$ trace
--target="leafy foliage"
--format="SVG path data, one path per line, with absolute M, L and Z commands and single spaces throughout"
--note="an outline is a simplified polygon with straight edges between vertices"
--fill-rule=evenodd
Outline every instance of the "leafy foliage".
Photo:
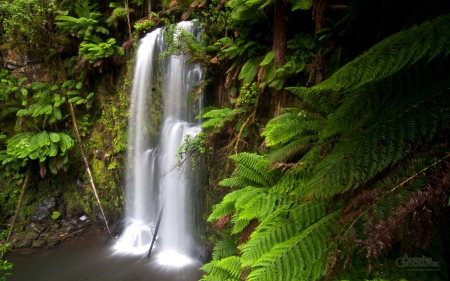
M 91 9 L 95 9 L 95 5 L 90 6 L 87 2 L 80 5 L 76 6 L 75 11 L 77 17 L 68 16 L 68 11 L 66 11 L 61 15 L 56 17 L 57 22 L 55 23 L 60 29 L 61 33 L 69 33 L 76 34 L 78 38 L 83 38 L 83 42 L 80 43 L 79 53 L 83 58 L 93 64 L 103 59 L 113 56 L 122 56 L 124 53 L 121 47 L 117 46 L 115 38 L 101 39 L 102 35 L 109 35 L 109 30 L 102 25 L 106 22 L 108 22 L 101 13 L 91 12 Z M 120 12 L 115 10 L 117 15 Z
M 45 83 L 39 82 L 25 83 L 26 78 L 18 81 L 11 78 L 2 80 L 4 92 L 9 96 L 14 97 L 10 102 L 12 106 L 8 106 L 3 109 L 1 116 L 4 117 L 12 113 L 16 113 L 17 120 L 15 128 L 18 133 L 6 139 L 6 150 L 0 151 L 0 158 L 1 164 L 5 169 L 5 175 L 15 175 L 30 160 L 39 160 L 40 164 L 48 163 L 41 167 L 41 176 L 45 176 L 47 165 L 51 172 L 56 174 L 58 170 L 64 168 L 68 161 L 67 152 L 74 144 L 74 140 L 67 134 L 63 132 L 55 132 L 49 131 L 64 119 L 61 107 L 66 101 L 66 98 L 61 94 L 61 90 L 58 84 L 49 85 Z
M 0 281 L 4 281 L 6 280 L 6 276 L 10 275 L 12 273 L 6 272 L 12 269 L 13 266 L 14 265 L 6 260 L 0 259 Z M 6 252 L 9 246 L 9 243 L 5 245 L 5 247 L 0 246 L 0 253 L 2 253 Z
M 269 121 L 263 133 L 268 150 L 266 155 L 240 153 L 231 158 L 238 161 L 234 176 L 221 181 L 221 185 L 240 188 L 226 195 L 209 216 L 210 221 L 220 220 L 225 216 L 231 216 L 231 233 L 247 237 L 237 246 L 238 250 L 229 257 L 216 255 L 214 261 L 202 268 L 209 273 L 202 280 L 238 279 L 245 280 L 316 280 L 324 276 L 338 275 L 362 252 L 367 252 L 368 266 L 386 250 L 399 248 L 411 250 L 423 249 L 430 239 L 434 222 L 444 223 L 448 209 L 448 195 L 444 187 L 448 182 L 447 172 L 449 155 L 446 141 L 450 128 L 449 80 L 445 71 L 450 61 L 448 57 L 449 15 L 444 15 L 386 38 L 363 54 L 342 67 L 328 79 L 310 88 L 292 87 L 288 89 L 300 96 L 307 105 L 301 109 L 291 108 Z M 258 62 L 260 66 L 268 66 L 273 59 L 270 53 Z M 282 167 L 281 171 L 272 169 L 263 174 L 263 167 Z M 256 220 L 256 226 L 249 230 L 251 220 Z M 245 72 L 250 73 L 253 67 L 247 66 Z
M 95 39 L 90 42 L 88 41 L 81 42 L 79 51 L 83 58 L 87 60 L 91 63 L 94 63 L 100 59 L 107 58 L 111 56 L 122 56 L 124 53 L 121 47 L 117 46 L 114 38 L 110 38 L 105 42 L 101 42 L 103 41 L 96 39 L 92 38 L 90 39 Z
M 11 47 L 18 46 L 27 46 L 31 45 L 38 46 L 46 46 L 47 48 L 51 48 L 54 40 L 53 27 L 47 23 L 52 21 L 53 17 L 53 12 L 60 8 L 59 1 L 51 0 L 52 1 L 30 0 L 17 0 L 12 2 L 4 1 L 0 2 L 0 31 L 4 34 L 1 34 L 0 39 L 1 43 L 7 43 L 11 44 Z
M 202 123 L 202 128 L 206 129 L 210 129 L 213 131 L 218 131 L 230 121 L 237 115 L 245 112 L 246 110 L 244 108 L 230 109 L 229 108 L 219 109 L 212 107 L 208 107 L 203 110 L 201 117 L 205 119 Z
M 231 16 L 236 20 L 247 21 L 251 18 L 258 14 L 258 12 L 262 11 L 266 6 L 273 4 L 273 1 L 267 0 L 254 1 L 242 0 L 232 0 L 226 4 L 232 9 Z M 305 10 L 309 10 L 313 4 L 311 0 L 292 0 L 292 10 L 299 10 L 297 9 Z
M 95 6 L 89 6 L 86 2 L 82 5 L 76 6 L 74 11 L 78 17 L 67 16 L 68 12 L 66 10 L 63 14 L 56 17 L 57 22 L 54 24 L 60 28 L 60 32 L 65 33 L 76 33 L 78 38 L 85 38 L 91 36 L 93 36 L 97 33 L 109 35 L 109 30 L 105 28 L 100 25 L 104 16 L 100 13 L 94 12 L 89 12 Z
M 73 146 L 74 142 L 71 137 L 63 133 L 48 133 L 44 131 L 40 133 L 25 133 L 16 135 L 8 140 L 7 143 L 8 147 L 6 152 L 11 157 L 4 160 L 2 164 L 5 164 L 17 158 L 21 159 L 24 158 L 37 159 L 41 162 L 45 161 L 47 157 L 55 157 L 60 151 L 60 155 L 65 155 L 68 149 L 69 149 Z

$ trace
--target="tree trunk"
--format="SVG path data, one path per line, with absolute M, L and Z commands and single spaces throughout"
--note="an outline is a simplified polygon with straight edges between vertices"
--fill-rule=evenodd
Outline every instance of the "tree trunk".
M 131 29 L 129 13 L 129 5 L 128 0 L 124 0 L 124 4 L 126 12 L 127 23 L 129 36 L 129 40 L 133 40 L 132 32 Z
M 12 220 L 9 230 L 6 240 L 5 244 L 7 244 L 9 242 L 12 232 L 14 228 L 15 224 L 22 202 L 26 187 L 27 187 L 29 179 L 31 168 L 31 166 L 29 162 L 27 165 L 27 169 L 24 181 L 21 188 L 20 194 L 17 205 L 16 206 L 15 213 Z M 2 251 L 0 258 L 1 259 L 3 258 L 3 254 L 4 254 Z
M 275 12 L 273 26 L 273 42 L 272 49 L 275 55 L 274 58 L 277 67 L 281 66 L 285 63 L 286 43 L 286 30 L 287 22 L 285 14 L 286 8 L 287 3 L 283 1 L 276 1 L 275 6 Z
M 87 159 L 85 156 L 83 147 L 81 139 L 76 122 L 76 119 L 72 103 L 70 102 L 69 101 L 70 112 L 71 110 L 72 121 L 74 126 L 77 139 L 79 144 L 81 155 L 83 159 L 86 169 L 87 172 L 90 179 L 91 186 L 94 192 L 94 194 L 98 203 L 99 208 L 102 214 L 105 224 L 106 227 L 111 238 L 112 238 L 112 235 L 108 225 L 108 223 L 99 199 L 95 186 L 91 172 L 89 166 Z
M 273 26 L 273 41 L 272 50 L 274 53 L 274 60 L 277 68 L 278 68 L 285 64 L 286 44 L 286 32 L 287 22 L 285 13 L 286 11 L 287 2 L 281 1 L 276 1 L 275 6 L 275 12 Z M 271 91 L 275 102 L 275 106 L 276 106 L 274 115 L 276 116 L 281 113 L 281 108 L 285 106 L 286 100 L 286 91 L 283 89 L 279 91 L 273 89 L 272 91 Z
M 152 16 L 151 15 L 152 10 L 151 5 L 151 0 L 148 0 L 148 16 L 150 20 Z

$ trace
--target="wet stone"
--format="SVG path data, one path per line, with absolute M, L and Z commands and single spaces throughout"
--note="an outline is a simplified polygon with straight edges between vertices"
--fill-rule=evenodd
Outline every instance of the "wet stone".
M 55 198 L 48 198 L 50 199 L 45 199 L 40 201 L 36 207 L 34 214 L 31 217 L 31 221 L 36 222 L 42 222 L 49 218 L 51 214 L 55 209 Z
M 46 241 L 44 240 L 36 240 L 32 243 L 31 247 L 36 248 L 40 248 L 46 244 Z

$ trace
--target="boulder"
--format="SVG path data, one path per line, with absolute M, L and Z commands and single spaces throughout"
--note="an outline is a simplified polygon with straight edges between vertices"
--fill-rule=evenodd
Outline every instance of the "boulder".
M 31 215 L 31 221 L 36 222 L 42 222 L 48 219 L 51 215 L 54 210 L 55 212 L 55 199 L 53 196 L 52 198 L 41 200 L 36 207 L 33 215 Z
M 26 51 L 22 49 L 16 48 L 12 49 L 9 49 L 4 52 L 4 61 L 5 67 L 11 70 L 12 70 L 32 64 L 40 63 L 42 60 L 39 56 L 37 52 L 38 51 L 32 50 Z
M 50 81 L 51 83 L 51 73 L 50 69 L 48 65 L 37 63 L 39 64 L 28 65 L 14 69 L 11 74 L 14 77 L 18 79 L 23 77 L 27 77 L 29 83 L 30 82 L 36 82 L 36 81 L 49 83 Z

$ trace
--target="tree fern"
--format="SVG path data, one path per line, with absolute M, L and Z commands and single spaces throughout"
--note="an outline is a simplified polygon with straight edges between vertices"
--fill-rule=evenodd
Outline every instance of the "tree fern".
M 368 83 L 382 79 L 391 75 L 403 68 L 416 62 L 422 58 L 426 61 L 430 61 L 440 54 L 444 54 L 447 56 L 450 52 L 449 44 L 450 40 L 450 15 L 445 15 L 426 22 L 419 26 L 415 26 L 407 30 L 401 31 L 385 39 L 357 58 L 350 63 L 341 68 L 333 76 L 314 87 L 310 90 L 333 90 L 354 89 Z
M 206 119 L 202 123 L 201 127 L 205 129 L 210 129 L 214 132 L 217 132 L 224 127 L 226 123 L 234 119 L 236 115 L 246 112 L 247 111 L 243 108 L 231 109 L 227 108 L 219 109 L 210 107 L 205 109 L 200 117 Z
M 418 144 L 429 141 L 448 124 L 450 105 L 447 98 L 448 90 L 443 90 L 432 101 L 428 99 L 420 102 L 402 112 L 397 112 L 380 119 L 381 126 L 376 123 L 360 133 L 353 135 L 350 141 L 342 141 L 335 146 L 331 155 L 317 165 L 315 175 L 311 180 L 309 189 L 314 191 L 315 196 L 329 196 L 360 186 L 376 174 L 404 157 Z
M 265 139 L 267 146 L 273 146 L 281 144 L 285 144 L 295 137 L 302 135 L 317 135 L 318 131 L 323 125 L 323 120 L 315 120 L 303 112 L 299 110 L 294 109 L 290 109 L 289 111 L 275 118 L 268 122 L 262 136 L 265 136 Z
M 235 173 L 233 177 L 222 180 L 219 184 L 225 186 L 245 187 L 249 185 L 253 186 L 266 187 L 270 186 L 271 180 L 274 180 L 277 176 L 277 172 L 272 169 L 267 169 L 270 162 L 262 156 L 256 154 L 244 153 L 233 155 L 229 158 L 237 162 Z
M 201 269 L 208 273 L 208 274 L 204 276 L 199 280 L 206 281 L 240 281 L 240 275 L 242 274 L 242 270 L 239 257 L 235 256 L 231 256 L 220 260 L 216 260 L 204 265 Z
M 227 240 L 220 240 L 222 241 L 218 241 L 214 248 L 212 255 L 213 260 L 218 260 L 227 257 L 231 256 L 236 255 L 237 243 Z
M 326 215 L 327 201 L 323 200 L 308 202 L 297 204 L 293 201 L 280 204 L 276 210 L 262 219 L 259 225 L 252 234 L 248 242 L 238 247 L 242 252 L 242 261 L 243 265 L 252 265 L 262 256 L 269 251 L 277 244 L 287 240 L 296 235 L 309 226 L 319 220 Z
M 263 135 L 269 148 L 263 162 L 239 159 L 244 153 L 233 157 L 238 159 L 234 176 L 220 184 L 242 188 L 226 196 L 211 219 L 219 219 L 221 214 L 232 215 L 233 233 L 240 233 L 252 220 L 258 223 L 248 241 L 238 247 L 240 268 L 245 280 L 318 280 L 333 266 L 348 265 L 357 251 L 366 251 L 368 256 L 376 257 L 383 250 L 405 239 L 404 247 L 419 244 L 429 231 L 433 215 L 438 215 L 446 193 L 432 178 L 443 178 L 449 169 L 436 166 L 439 161 L 447 157 L 446 139 L 450 128 L 450 78 L 446 70 L 449 64 L 450 15 L 444 15 L 388 37 L 340 69 L 328 79 L 310 88 L 289 88 L 293 92 L 299 94 L 307 105 L 308 111 L 292 109 L 268 122 Z M 291 161 L 291 163 L 276 163 L 291 168 L 281 172 L 277 170 L 266 170 L 270 163 L 259 167 L 257 163 L 269 163 L 273 161 Z M 223 279 L 237 277 L 235 265 L 228 264 L 230 270 L 220 268 Z M 263 57 L 261 66 L 267 67 L 271 62 L 270 55 Z M 345 202 L 346 209 L 334 211 L 339 202 Z M 230 2 L 236 10 L 244 1 Z M 249 11 L 248 7 L 241 6 L 241 12 Z M 424 229 L 418 229 L 421 221 Z M 252 155 L 248 160 L 258 158 Z M 442 175 L 434 176 L 440 170 Z M 337 228 L 344 229 L 338 234 Z
M 308 102 L 318 108 L 319 99 L 315 96 L 317 91 L 344 91 L 358 88 L 368 83 L 380 80 L 392 75 L 401 69 L 422 59 L 426 61 L 430 61 L 442 53 L 446 56 L 450 53 L 449 43 L 450 39 L 450 15 L 445 15 L 426 22 L 421 25 L 397 33 L 385 39 L 340 69 L 328 79 L 309 89 L 298 87 L 287 88 L 294 93 L 299 94 Z
M 335 229 L 335 222 L 341 211 L 335 211 L 304 230 L 298 235 L 275 245 L 271 250 L 260 257 L 252 266 L 252 270 L 247 279 L 250 281 L 262 280 L 279 281 L 288 280 L 316 280 L 325 273 L 326 266 L 325 253 L 329 245 L 328 241 L 334 233 Z
M 267 158 L 274 162 L 286 162 L 290 159 L 297 156 L 302 155 L 308 152 L 312 146 L 314 142 L 320 138 L 316 135 L 309 135 L 307 136 L 302 136 L 298 137 L 291 141 L 287 145 L 281 146 L 271 151 Z
M 262 192 L 248 201 L 246 202 L 241 202 L 244 204 L 239 204 L 238 209 L 237 215 L 239 218 L 248 220 L 257 219 L 260 221 L 264 220 L 266 218 L 274 212 L 282 209 L 287 206 L 289 206 L 295 201 L 295 197 L 276 194 L 269 194 L 266 189 L 264 193 Z
M 418 146 L 430 141 L 449 126 L 449 104 L 446 98 L 450 84 L 446 73 L 440 70 L 449 62 L 448 58 L 438 58 L 425 64 L 421 61 L 412 66 L 408 69 L 400 71 L 391 78 L 368 84 L 361 88 L 348 92 L 343 98 L 337 110 L 331 114 L 320 131 L 320 138 L 312 151 L 326 151 L 330 148 L 328 157 L 314 165 L 314 176 L 304 185 L 299 184 L 298 194 L 314 190 L 316 196 L 326 196 L 342 192 L 359 186 L 380 172 L 409 154 Z M 318 157 L 313 153 L 308 153 L 299 161 L 308 163 L 307 157 Z M 333 181 L 334 186 L 327 185 Z M 291 184 L 297 181 L 290 179 Z M 327 191 L 321 195 L 321 190 Z M 328 145 L 335 142 L 333 146 Z

